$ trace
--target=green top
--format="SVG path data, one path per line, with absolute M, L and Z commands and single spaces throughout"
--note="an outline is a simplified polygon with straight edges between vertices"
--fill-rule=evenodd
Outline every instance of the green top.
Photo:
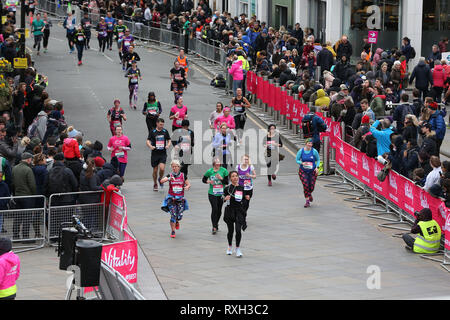
M 44 34 L 43 33 L 42 30 L 45 26 L 45 24 L 43 20 L 33 20 L 32 25 L 33 29 L 33 33 L 35 36 Z
M 223 191 L 225 186 L 222 181 L 216 178 L 216 174 L 218 174 L 223 178 L 227 177 L 229 173 L 228 174 L 228 170 L 222 167 L 221 167 L 216 171 L 214 171 L 214 168 L 209 169 L 205 174 L 204 176 L 210 180 L 214 181 L 214 186 L 211 184 L 209 184 L 209 189 L 208 193 L 215 196 L 221 196 L 223 195 Z
M 128 29 L 126 25 L 117 25 L 119 24 L 115 25 L 114 30 L 113 32 L 117 35 L 119 35 L 119 33 L 123 33 Z

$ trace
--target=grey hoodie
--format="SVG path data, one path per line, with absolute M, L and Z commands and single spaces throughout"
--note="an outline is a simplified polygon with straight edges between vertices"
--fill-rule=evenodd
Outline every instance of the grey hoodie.
M 46 112 L 42 111 L 40 111 L 37 116 L 38 117 L 37 132 L 38 136 L 41 141 L 43 140 L 47 129 L 47 122 L 48 118 Z

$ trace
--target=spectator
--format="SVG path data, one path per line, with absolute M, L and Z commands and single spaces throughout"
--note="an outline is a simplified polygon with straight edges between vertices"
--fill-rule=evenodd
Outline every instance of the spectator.
M 382 58 L 381 56 L 383 52 L 383 49 L 381 48 L 377 48 L 374 55 L 373 56 L 371 65 L 377 67 Z
M 414 58 L 414 53 L 415 51 L 411 45 L 411 41 L 408 37 L 404 37 L 402 40 L 401 55 L 404 55 L 406 59 L 406 63 L 410 62 L 409 61 L 409 60 Z
M 356 131 L 351 142 L 352 145 L 358 149 L 361 150 L 361 148 L 363 137 L 366 134 L 370 131 L 370 118 L 368 115 L 364 115 L 361 120 L 360 126 L 359 127 Z
M 416 116 L 412 114 L 409 114 L 405 116 L 403 133 L 402 135 L 404 142 L 408 142 L 414 139 L 417 143 L 419 122 L 416 117 Z
M 431 155 L 438 156 L 436 135 L 435 131 L 432 131 L 432 127 L 430 123 L 425 122 L 420 125 L 420 133 L 422 134 L 423 138 L 422 144 L 420 148 L 420 150 L 425 152 L 426 154 Z
M 370 128 L 370 132 L 371 132 L 373 137 L 377 140 L 377 152 L 378 156 L 381 156 L 385 153 L 390 153 L 390 143 L 391 145 L 390 137 L 393 132 L 391 128 L 391 122 L 387 119 L 383 119 L 382 121 L 378 120 L 375 121 Z
M 317 98 L 315 101 L 315 106 L 320 107 L 321 111 L 326 110 L 328 110 L 330 103 L 330 99 L 322 88 L 317 91 Z
M 430 164 L 432 168 L 432 171 L 427 175 L 425 183 L 424 188 L 427 192 L 434 184 L 439 184 L 442 172 L 441 166 L 441 162 L 437 156 L 431 156 L 430 160 Z
M 413 95 L 413 102 L 412 106 L 414 114 L 418 119 L 420 115 L 424 106 L 423 102 L 420 98 L 420 91 L 416 88 L 414 88 L 412 93 Z
M 429 85 L 433 85 L 433 80 L 432 76 L 431 71 L 428 65 L 426 65 L 424 58 L 420 58 L 419 62 L 413 71 L 409 80 L 409 84 L 412 84 L 414 80 L 416 80 L 415 84 L 415 88 L 417 88 L 420 92 L 420 98 L 424 99 L 428 95 Z
M 446 126 L 445 122 L 443 118 L 443 111 L 439 110 L 438 109 L 438 104 L 431 99 L 433 98 L 427 98 L 425 101 L 425 105 L 429 110 L 431 115 L 428 121 L 431 125 L 431 130 L 435 131 L 436 133 L 437 150 L 439 155 L 440 148 L 446 132 Z
M 442 95 L 442 94 L 444 90 L 444 84 L 447 78 L 447 77 L 440 60 L 436 60 L 434 63 L 434 68 L 432 71 L 433 85 L 432 90 L 433 88 L 433 96 L 434 100 L 438 103 L 441 103 Z
M 411 228 L 411 233 L 418 235 L 415 239 L 410 235 L 406 233 L 402 236 L 404 241 L 406 244 L 406 248 L 416 253 L 420 253 L 424 254 L 430 253 L 434 253 L 438 252 L 440 247 L 441 233 L 441 229 L 439 225 L 432 217 L 432 211 L 428 208 L 424 208 L 419 212 L 415 212 L 416 219 L 413 226 Z
M 12 169 L 12 183 L 14 195 L 19 197 L 21 196 L 25 197 L 16 199 L 16 209 L 29 209 L 34 207 L 35 202 L 35 198 L 30 198 L 26 196 L 32 196 L 36 194 L 36 184 L 33 172 L 31 167 L 32 159 L 32 155 L 26 152 L 21 155 L 21 162 Z M 25 211 L 25 213 L 14 217 L 13 226 L 13 235 L 14 239 L 19 239 L 20 231 L 22 226 L 22 235 L 26 243 L 33 243 L 36 241 L 30 240 L 30 234 L 29 232 L 32 218 L 30 212 Z M 37 234 L 34 236 L 37 237 L 41 235 Z
M 281 63 L 279 68 L 281 72 L 279 80 L 280 86 L 286 85 L 285 84 L 286 82 L 290 80 L 295 80 L 295 76 L 287 66 L 287 64 L 285 63 Z
M 399 105 L 395 108 L 393 116 L 393 120 L 396 121 L 396 126 L 398 134 L 402 134 L 406 115 L 411 114 L 413 114 L 413 110 L 408 102 L 409 98 L 408 94 L 402 94 L 401 99 L 401 103 L 403 103 Z
M 337 59 L 341 59 L 344 56 L 346 56 L 347 60 L 349 60 L 353 53 L 353 49 L 351 44 L 348 40 L 348 37 L 345 35 L 343 35 L 341 39 L 339 44 L 337 45 L 336 50 L 337 55 Z
M 403 171 L 400 173 L 410 179 L 413 179 L 413 171 L 418 168 L 419 168 L 419 150 L 416 139 L 411 139 L 407 141 L 406 145 L 406 149 L 404 150 L 402 162 L 403 162 Z
M 404 145 L 403 138 L 399 135 L 393 135 L 391 139 L 392 139 L 392 142 L 390 146 L 390 151 L 388 157 L 389 160 L 392 166 L 392 170 L 393 170 L 399 173 L 402 173 L 404 169 L 403 159 L 404 151 L 406 148 L 405 143 Z
M 339 58 L 339 60 L 335 66 L 335 67 L 333 71 L 333 75 L 337 78 L 339 78 L 342 82 L 346 82 L 350 75 L 350 64 L 349 64 L 347 56 L 343 55 L 343 56 Z
M 233 81 L 233 93 L 235 97 L 236 93 L 237 88 L 242 88 L 243 79 L 244 75 L 243 70 L 242 60 L 239 60 L 237 55 L 233 55 L 233 62 L 231 67 L 228 71 L 232 77 Z
M 317 66 L 319 66 L 322 73 L 325 71 L 330 71 L 332 66 L 334 65 L 334 58 L 332 52 L 327 48 L 326 44 L 322 44 L 322 49 L 317 55 Z
M 432 50 L 426 62 L 429 64 L 430 69 L 433 69 L 435 64 L 435 61 L 438 60 L 440 61 L 442 58 L 441 52 L 439 50 L 439 46 L 435 44 L 432 46 Z
M 47 182 L 45 189 L 47 197 L 49 197 L 53 194 L 58 193 L 67 193 L 74 192 L 78 191 L 78 182 L 74 174 L 70 169 L 65 166 L 64 161 L 64 156 L 62 153 L 58 153 L 58 154 L 54 156 L 54 162 L 53 166 L 51 170 L 49 170 Z M 75 200 L 72 195 L 65 195 L 63 196 L 56 196 L 52 198 L 52 205 L 57 206 L 71 205 L 75 204 Z
M 449 41 L 448 37 L 443 37 L 441 41 L 438 43 L 440 52 L 442 53 L 447 52 L 447 46 L 449 42 Z
M 388 70 L 388 64 L 385 62 L 384 61 L 380 68 L 381 69 L 376 72 L 376 76 L 381 82 L 384 87 L 388 86 L 390 83 L 391 79 L 390 74 Z

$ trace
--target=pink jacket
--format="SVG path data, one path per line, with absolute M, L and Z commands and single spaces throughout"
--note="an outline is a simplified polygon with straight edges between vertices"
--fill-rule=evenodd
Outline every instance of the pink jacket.
M 433 82 L 433 86 L 438 87 L 444 87 L 444 83 L 446 79 L 445 71 L 443 69 L 442 65 L 436 65 L 433 70 L 432 72 Z
M 237 61 L 233 63 L 231 67 L 228 71 L 231 75 L 234 81 L 235 80 L 243 80 L 244 76 L 242 64 L 242 62 L 241 60 L 237 60 Z
M 20 273 L 20 260 L 18 256 L 11 251 L 0 256 L 0 297 L 4 297 L 12 295 L 16 293 L 15 287 L 10 292 L 5 290 L 15 286 L 16 282 L 19 277 Z
M 235 127 L 235 122 L 234 117 L 230 115 L 227 117 L 224 116 L 224 115 L 220 115 L 214 122 L 214 125 L 216 129 L 220 130 L 220 126 L 222 123 L 226 123 L 229 129 L 234 129 Z

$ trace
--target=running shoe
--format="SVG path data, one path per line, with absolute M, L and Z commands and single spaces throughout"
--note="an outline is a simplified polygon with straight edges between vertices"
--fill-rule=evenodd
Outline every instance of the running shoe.
M 39 50 L 37 53 L 38 57 L 40 54 Z
M 241 252 L 239 247 L 237 247 L 236 250 L 236 257 L 241 258 L 242 256 L 242 252 Z
M 309 198 L 309 201 L 312 202 L 313 202 L 313 199 L 312 194 Z
M 79 67 L 82 63 L 80 60 L 78 63 L 78 65 Z
M 136 110 L 137 109 L 136 105 L 134 103 L 133 108 Z
M 176 225 L 176 230 L 179 230 L 180 226 L 179 222 L 177 220 Z
M 154 184 L 153 189 L 154 191 L 158 191 L 158 185 L 156 184 Z
M 226 253 L 227 255 L 231 255 L 232 253 L 232 246 L 229 246 L 227 249 Z
M 276 175 L 274 174 L 272 174 L 272 179 L 275 180 L 276 180 Z
M 304 206 L 304 208 L 306 208 L 310 207 L 310 201 L 308 200 L 306 200 L 306 202 Z
M 175 231 L 172 231 L 170 236 L 171 238 L 175 238 L 176 236 Z
M 268 184 L 269 187 L 272 187 L 272 181 L 269 181 Z
M 217 232 L 217 229 L 216 228 L 212 228 L 212 233 L 214 236 Z

